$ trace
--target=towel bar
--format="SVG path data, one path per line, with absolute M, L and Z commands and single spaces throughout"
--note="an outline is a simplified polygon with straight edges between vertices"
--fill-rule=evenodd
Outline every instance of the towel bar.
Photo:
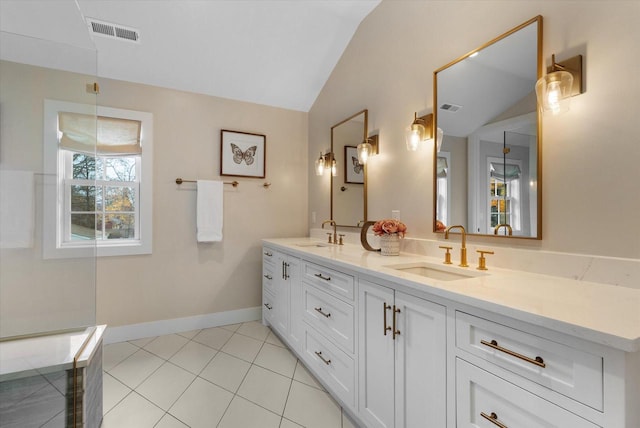
M 179 185 L 185 182 L 192 182 L 194 183 L 198 181 L 196 180 L 187 180 L 180 178 L 176 178 L 175 182 Z M 235 181 L 231 182 L 223 182 L 223 184 L 229 184 L 233 186 L 233 187 L 237 187 L 239 184 L 239 182 L 238 181 Z

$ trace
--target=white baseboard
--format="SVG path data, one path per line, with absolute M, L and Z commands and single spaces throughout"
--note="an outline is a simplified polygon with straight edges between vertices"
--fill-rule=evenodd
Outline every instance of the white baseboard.
M 180 318 L 155 321 L 143 323 L 112 327 L 107 327 L 104 337 L 104 343 L 109 344 L 144 338 L 188 331 L 199 329 L 208 328 L 257 320 L 261 319 L 262 313 L 261 306 L 208 314 Z

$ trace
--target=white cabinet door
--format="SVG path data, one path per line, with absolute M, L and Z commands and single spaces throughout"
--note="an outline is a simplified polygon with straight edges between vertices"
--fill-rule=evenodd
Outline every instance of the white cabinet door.
M 396 328 L 399 332 L 395 339 L 396 352 L 395 371 L 395 391 L 396 427 L 413 428 L 441 428 L 446 426 L 446 307 L 397 291 L 395 295 L 396 321 Z
M 393 314 L 390 309 L 393 305 L 394 293 L 391 289 L 360 280 L 359 287 L 359 391 L 359 414 L 369 428 L 390 428 L 394 426 L 394 342 L 392 336 L 392 331 L 385 328 L 385 313 L 386 315 L 386 326 L 390 327 Z

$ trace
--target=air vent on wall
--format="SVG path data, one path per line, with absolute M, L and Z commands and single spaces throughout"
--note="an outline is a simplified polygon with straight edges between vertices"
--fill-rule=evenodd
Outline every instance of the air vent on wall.
M 122 40 L 136 43 L 140 43 L 140 33 L 138 30 L 120 25 L 98 20 L 91 18 L 87 18 L 87 22 L 91 33 L 98 36 Z
M 456 112 L 462 108 L 462 106 L 453 104 L 445 103 L 440 106 L 441 111 L 442 110 L 445 110 L 451 112 Z

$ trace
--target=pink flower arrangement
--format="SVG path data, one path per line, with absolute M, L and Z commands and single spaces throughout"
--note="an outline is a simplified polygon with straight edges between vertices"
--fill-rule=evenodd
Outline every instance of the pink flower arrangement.
M 395 219 L 385 219 L 377 221 L 373 226 L 372 229 L 375 235 L 378 236 L 389 234 L 397 234 L 404 238 L 407 229 L 406 225 L 400 221 Z

